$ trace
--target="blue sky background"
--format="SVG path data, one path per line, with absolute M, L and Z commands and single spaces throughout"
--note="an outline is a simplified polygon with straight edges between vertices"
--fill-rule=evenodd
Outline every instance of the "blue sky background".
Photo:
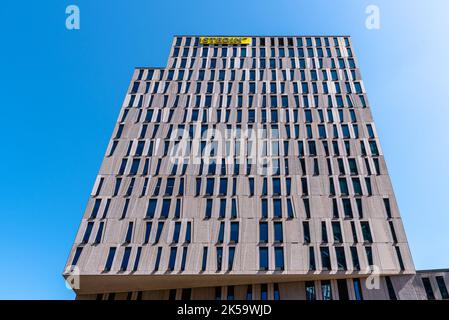
M 232 0 L 224 2 L 214 1 L 73 0 L 19 1 L 5 0 L 0 5 L 0 118 L 1 154 L 0 207 L 0 299 L 73 299 L 75 294 L 65 288 L 61 274 L 114 125 L 132 73 L 135 66 L 165 66 L 173 34 L 281 35 L 324 34 L 351 34 L 360 66 L 408 237 L 416 268 L 449 268 L 449 213 L 448 127 L 449 21 L 449 4 L 448 0 L 434 1 L 302 1 Z M 81 12 L 81 30 L 71 32 L 65 28 L 65 7 L 70 4 L 78 5 Z M 370 4 L 379 5 L 381 17 L 381 30 L 365 29 L 365 7 Z

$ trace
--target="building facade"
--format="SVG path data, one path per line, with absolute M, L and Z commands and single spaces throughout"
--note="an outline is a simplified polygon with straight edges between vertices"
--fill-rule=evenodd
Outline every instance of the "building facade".
M 447 298 L 448 273 L 444 270 L 416 273 L 357 62 L 349 36 L 221 37 L 174 36 L 166 68 L 136 68 L 68 260 L 64 275 L 79 274 L 79 285 L 75 290 L 79 299 L 417 299 Z

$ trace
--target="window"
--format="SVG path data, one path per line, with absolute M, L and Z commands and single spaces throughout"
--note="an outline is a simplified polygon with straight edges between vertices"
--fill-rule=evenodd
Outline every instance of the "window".
M 352 208 L 350 199 L 345 198 L 341 200 L 343 201 L 342 202 L 344 211 L 345 218 L 352 218 L 353 216 Z
M 316 269 L 315 256 L 314 249 L 313 247 L 309 247 L 309 271 L 315 271 Z
M 281 193 L 281 189 L 280 178 L 274 178 L 273 181 L 273 195 L 280 195 Z
M 231 229 L 230 242 L 233 243 L 238 243 L 239 235 L 239 223 L 237 222 L 231 222 Z
M 267 217 L 268 219 L 268 200 L 266 199 L 262 199 L 262 207 L 261 205 L 262 211 L 262 218 L 266 219 Z
M 146 218 L 151 219 L 154 217 L 155 209 L 156 211 L 157 200 L 155 199 L 150 199 L 148 205 L 147 209 Z
M 343 241 L 342 233 L 341 228 L 340 222 L 336 221 L 338 222 L 332 222 L 332 226 L 334 241 L 336 243 L 342 243 Z
M 259 225 L 259 240 L 261 243 L 265 243 L 268 242 L 268 223 L 266 222 L 260 222 Z
M 353 281 L 353 285 L 355 297 L 356 300 L 363 300 L 363 297 L 361 284 L 360 279 L 356 278 L 354 278 Z
M 178 243 L 179 239 L 181 224 L 181 222 L 176 222 L 174 227 L 173 238 L 172 242 L 174 243 Z
M 357 247 L 354 246 L 350 248 L 351 254 L 353 265 L 353 269 L 357 271 L 360 270 L 360 265 L 357 251 Z
M 157 227 L 155 241 L 154 243 L 158 243 L 160 239 L 163 229 L 164 225 L 164 222 L 158 222 L 158 226 Z
M 262 284 L 261 287 L 261 296 L 260 300 L 267 300 L 268 298 L 268 293 L 267 286 L 266 284 Z
M 388 198 L 384 198 L 383 200 L 386 213 L 387 217 L 390 218 L 392 217 L 391 213 L 391 209 L 390 202 Z
M 216 256 L 217 262 L 216 260 L 217 266 L 217 271 L 221 271 L 222 267 L 223 250 L 223 247 L 217 247 L 216 250 Z
M 279 286 L 276 282 L 273 286 L 273 290 L 274 294 L 273 299 L 276 300 L 280 300 L 280 297 Z
M 184 288 L 186 289 L 182 289 L 181 301 L 182 300 L 190 300 L 191 296 L 191 288 Z
M 363 238 L 365 242 L 372 243 L 372 238 L 370 229 L 369 222 L 365 221 L 363 222 L 361 222 L 361 226 Z
M 287 205 L 288 217 L 289 219 L 293 219 L 294 217 L 294 213 L 293 208 L 292 201 L 291 199 L 287 199 Z
M 228 286 L 227 289 L 227 300 L 234 300 L 235 296 L 234 298 L 234 286 Z
M 100 222 L 99 228 L 98 228 L 96 237 L 95 238 L 95 242 L 93 243 L 97 244 L 101 242 L 101 240 L 103 232 L 104 226 L 104 222 Z
M 235 247 L 229 247 L 228 264 L 228 271 L 231 271 L 233 269 L 233 265 L 235 253 Z
M 247 291 L 246 294 L 246 300 L 252 300 L 253 295 L 252 294 L 252 285 L 248 285 Z
M 337 259 L 338 270 L 347 270 L 346 260 L 345 255 L 344 247 L 337 247 L 335 248 Z
M 221 178 L 220 181 L 220 187 L 219 194 L 222 195 L 226 195 L 227 193 L 227 179 L 225 178 Z
M 276 218 L 281 218 L 282 216 L 282 210 L 281 199 L 273 199 L 273 216 Z
M 185 243 L 190 243 L 191 241 L 191 222 L 189 222 L 191 221 L 187 222 L 186 232 L 185 239 Z
M 322 299 L 325 300 L 332 300 L 332 291 L 331 282 L 328 280 L 322 280 L 321 283 Z
M 207 199 L 206 202 L 206 206 L 205 219 L 210 219 L 212 214 L 213 200 L 211 199 Z
M 131 247 L 126 247 L 124 253 L 120 269 L 120 271 L 126 271 L 127 269 L 128 264 L 131 251 Z
M 92 222 L 88 222 L 83 238 L 82 243 L 87 243 L 89 240 L 94 223 Z
M 201 271 L 205 271 L 207 266 L 207 259 L 208 247 L 203 247 L 203 249 L 202 264 Z
M 322 268 L 324 270 L 331 270 L 331 263 L 330 259 L 329 248 L 327 247 L 321 247 L 320 250 L 321 254 Z
M 214 183 L 214 179 L 212 178 L 208 178 L 206 182 L 206 195 L 213 195 Z
M 306 300 L 316 300 L 315 287 L 314 282 L 312 281 L 306 281 L 305 286 Z
M 182 258 L 181 262 L 181 266 L 180 270 L 182 271 L 186 270 L 185 269 L 187 254 L 187 249 L 188 249 L 187 247 L 183 247 Z
M 346 279 L 338 279 L 337 282 L 337 286 L 338 290 L 339 300 L 349 300 L 349 294 L 348 290 L 347 283 Z
M 268 248 L 264 247 L 259 247 L 259 269 L 262 270 L 268 270 Z
M 143 247 L 138 247 L 137 252 L 135 259 L 134 265 L 133 267 L 133 271 L 137 271 L 138 269 L 140 259 L 142 248 Z
M 436 281 L 440 291 L 442 299 L 449 299 L 449 294 L 445 283 L 444 278 L 443 276 L 436 276 Z
M 76 265 L 82 252 L 83 248 L 84 247 L 77 247 L 77 248 L 74 255 L 72 262 L 72 264 L 70 265 L 74 266 Z
M 283 242 L 283 233 L 282 222 L 274 222 L 274 241 L 277 242 Z
M 423 276 L 422 280 L 426 294 L 428 300 L 435 300 L 434 292 L 433 291 L 430 280 L 429 278 L 424 278 Z
M 326 223 L 327 222 L 323 221 L 321 223 L 321 231 L 322 239 L 322 243 L 327 243 L 328 241 L 327 230 Z
M 112 266 L 116 250 L 116 248 L 115 247 L 111 247 L 109 250 L 108 256 L 107 259 L 105 266 L 104 271 L 110 271 Z
M 310 233 L 309 222 L 305 221 L 304 223 L 303 221 L 303 227 L 304 239 L 304 243 L 310 243 Z
M 276 270 L 284 270 L 284 259 L 283 248 L 281 247 L 275 247 L 275 266 Z
M 130 243 L 132 238 L 133 224 L 133 222 L 129 222 L 127 232 L 125 238 L 124 243 Z
M 393 285 L 393 284 L 390 277 L 388 276 L 385 277 L 385 278 L 387 289 L 389 295 L 389 299 L 392 300 L 397 300 L 397 299 Z

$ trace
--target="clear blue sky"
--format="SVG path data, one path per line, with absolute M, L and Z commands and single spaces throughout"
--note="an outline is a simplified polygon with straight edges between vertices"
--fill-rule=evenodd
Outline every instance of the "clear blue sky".
M 362 73 L 417 269 L 449 267 L 449 215 L 448 124 L 449 24 L 449 4 L 448 0 L 434 1 L 318 1 L 280 0 L 220 1 L 80 0 L 10 1 L 0 3 L 0 75 L 1 119 L 0 132 L 2 139 L 0 163 L 3 170 L 0 185 L 0 298 L 49 299 L 73 299 L 73 293 L 65 288 L 61 275 L 70 248 L 114 125 L 134 66 L 165 66 L 173 34 L 259 34 L 263 35 L 290 34 L 351 34 Z M 65 7 L 70 4 L 77 4 L 81 12 L 81 30 L 69 32 L 65 27 Z M 365 29 L 365 9 L 371 3 L 380 7 L 381 30 Z

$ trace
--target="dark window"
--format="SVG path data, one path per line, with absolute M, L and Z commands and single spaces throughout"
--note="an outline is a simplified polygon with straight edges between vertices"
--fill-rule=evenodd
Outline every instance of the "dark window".
M 147 209 L 146 218 L 152 219 L 154 217 L 155 209 L 156 211 L 157 200 L 155 199 L 150 199 L 148 205 Z
M 268 203 L 267 199 L 262 199 L 262 218 L 267 218 L 268 216 Z
M 159 222 L 157 227 L 155 241 L 154 243 L 158 243 L 160 239 L 160 235 L 161 236 L 164 225 L 164 222 Z
M 344 248 L 342 247 L 337 247 L 335 248 L 336 252 L 338 269 L 341 270 L 346 270 L 347 268 L 345 255 Z
M 363 222 L 361 222 L 361 226 L 363 238 L 365 242 L 372 243 L 372 238 L 370 229 L 369 222 L 365 221 Z
M 82 252 L 83 248 L 84 247 L 77 247 L 77 248 L 74 255 L 72 262 L 72 266 L 76 265 Z
M 228 286 L 227 289 L 227 300 L 234 300 L 235 296 L 234 298 L 234 286 Z
M 163 203 L 161 211 L 160 217 L 165 219 L 168 218 L 170 209 L 170 205 L 171 201 L 170 199 L 163 199 Z
M 144 244 L 148 243 L 149 242 L 149 238 L 151 233 L 152 226 L 152 222 L 147 222 L 146 225 L 146 229 L 145 233 Z
M 337 284 L 338 290 L 339 300 L 349 300 L 349 296 L 347 284 L 347 280 L 345 279 L 339 279 L 337 280 Z
M 273 299 L 276 300 L 280 300 L 280 297 L 279 286 L 276 282 L 273 286 L 273 292 L 274 290 L 273 295 L 274 293 Z
M 159 269 L 160 262 L 162 253 L 162 247 L 158 247 L 156 258 L 155 262 L 154 271 L 158 271 Z
M 314 249 L 313 247 L 309 247 L 309 270 L 311 271 L 315 271 L 316 269 L 315 256 Z
M 185 237 L 185 241 L 186 243 L 190 243 L 191 241 L 191 222 L 187 222 L 186 233 Z
M 133 224 L 133 222 L 129 222 L 127 232 L 126 234 L 124 243 L 130 243 L 132 238 Z
M 173 236 L 173 240 L 172 242 L 174 243 L 178 243 L 179 239 L 181 224 L 180 222 L 176 222 L 174 228 Z
M 207 261 L 208 247 L 203 247 L 203 251 L 202 264 L 201 271 L 205 271 L 207 266 Z
M 206 207 L 205 218 L 207 219 L 211 218 L 212 211 L 213 201 L 212 199 L 207 199 L 206 202 Z
M 229 247 L 228 265 L 228 271 L 232 270 L 233 266 L 234 259 L 235 253 L 235 247 Z
M 182 258 L 181 262 L 181 266 L 180 270 L 182 271 L 186 270 L 185 269 L 187 254 L 187 249 L 188 249 L 187 247 L 183 247 Z
M 82 243 L 87 243 L 89 240 L 94 223 L 92 222 L 88 222 L 83 238 Z
M 422 280 L 426 294 L 428 300 L 435 300 L 434 292 L 433 291 L 430 280 L 429 278 L 422 278 Z
M 397 299 L 393 285 L 393 284 L 390 277 L 388 276 L 386 276 L 385 279 L 388 292 L 390 301 L 391 300 L 397 300 Z
M 231 229 L 230 242 L 233 243 L 238 243 L 239 237 L 239 223 L 237 222 L 232 222 L 231 225 Z
M 306 281 L 305 286 L 306 300 L 316 300 L 315 286 L 313 281 Z
M 182 300 L 190 300 L 191 296 L 191 288 L 184 288 L 186 289 L 182 289 L 181 301 Z
M 282 217 L 282 210 L 281 199 L 273 199 L 273 216 L 278 218 Z
M 343 241 L 342 233 L 341 228 L 340 222 L 332 222 L 332 228 L 333 232 L 334 242 L 338 243 L 342 243 Z
M 274 222 L 274 241 L 277 242 L 283 242 L 283 231 L 282 222 Z
M 177 247 L 171 247 L 170 250 L 169 264 L 168 269 L 169 271 L 173 271 L 175 266 L 176 259 Z
M 267 300 L 268 298 L 267 286 L 266 284 L 262 284 L 261 287 L 261 300 Z
M 264 247 L 260 247 L 259 250 L 259 269 L 262 270 L 268 270 L 268 248 Z
M 281 247 L 275 247 L 275 264 L 276 270 L 284 270 L 284 259 L 283 248 Z
M 391 215 L 391 209 L 390 202 L 388 198 L 384 198 L 383 201 L 384 201 L 384 205 L 388 219 L 389 218 L 393 217 Z
M 331 270 L 331 264 L 329 252 L 329 248 L 327 247 L 321 247 L 320 250 L 321 253 L 322 267 L 323 270 Z
M 357 271 L 360 270 L 360 265 L 357 250 L 357 246 L 356 248 L 355 246 L 350 248 L 352 260 L 353 262 L 353 269 Z
M 107 259 L 105 266 L 104 271 L 110 271 L 112 266 L 116 250 L 116 249 L 117 248 L 114 247 L 110 248 Z
M 246 294 L 246 300 L 252 300 L 252 285 L 248 285 L 247 291 Z
M 126 271 L 127 269 L 128 264 L 131 251 L 131 247 L 126 247 L 124 253 L 120 269 L 120 271 Z
M 305 221 L 306 222 L 303 222 L 304 241 L 306 243 L 310 243 L 310 233 L 309 222 Z
M 268 223 L 266 222 L 260 222 L 259 225 L 259 238 L 260 242 L 264 243 L 268 242 Z
M 449 294 L 444 280 L 443 276 L 436 276 L 436 281 L 440 291 L 443 300 L 444 299 L 449 299 Z

